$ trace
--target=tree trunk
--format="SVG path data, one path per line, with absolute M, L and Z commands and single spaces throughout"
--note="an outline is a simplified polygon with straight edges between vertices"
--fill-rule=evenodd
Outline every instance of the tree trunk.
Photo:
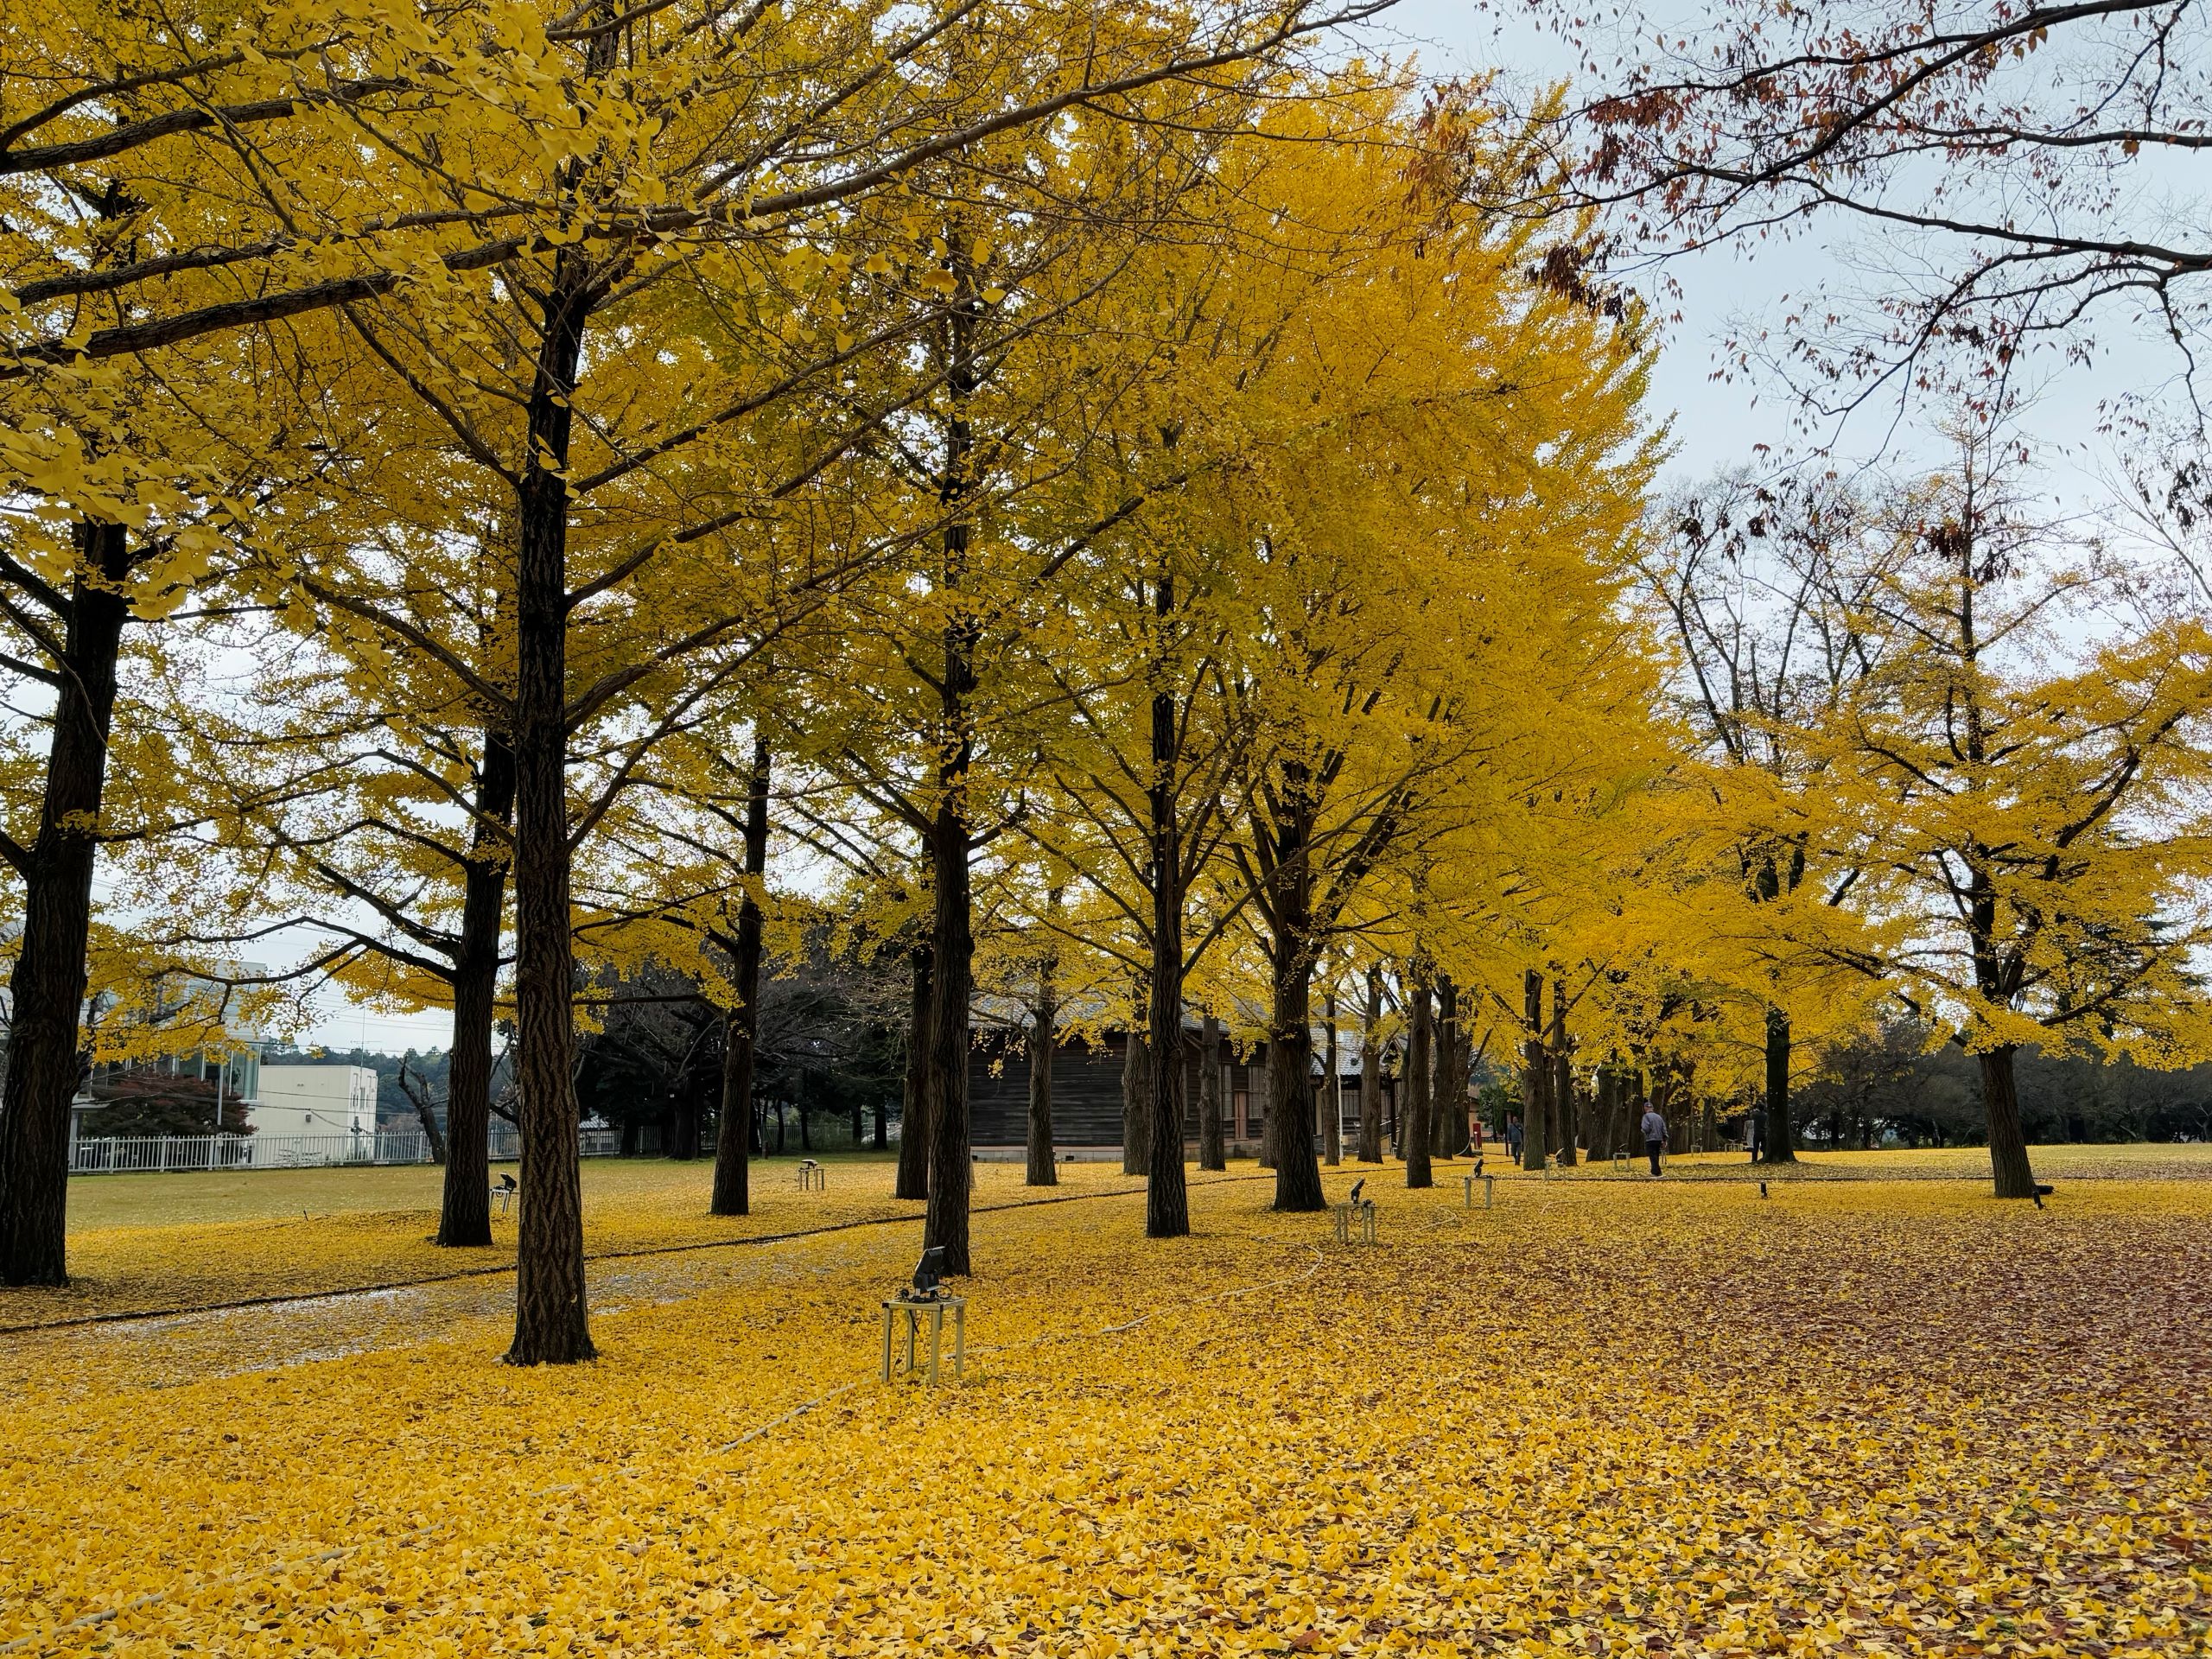
M 1574 1166 L 1578 1161 L 1578 1142 L 1580 1138 L 1579 1106 L 1574 1084 L 1567 1021 L 1568 1001 L 1563 980 L 1555 977 L 1553 982 L 1553 1009 L 1551 1035 L 1552 1077 L 1550 1103 L 1554 1115 L 1553 1130 L 1559 1165 L 1561 1168 Z
M 1317 1211 L 1327 1207 L 1311 1135 L 1303 1127 L 1310 1116 L 1311 1058 L 1309 982 L 1304 972 L 1279 969 L 1274 976 L 1268 1043 L 1268 1122 L 1274 1128 L 1276 1190 L 1274 1209 L 1281 1211 Z
M 1032 1007 L 1027 1039 L 1029 1064 L 1026 1184 L 1033 1187 L 1058 1185 L 1055 1147 L 1052 1116 L 1053 1068 L 1056 1043 L 1056 991 L 1049 967 L 1041 971 L 1038 995 Z
M 515 1336 L 506 1358 L 516 1364 L 570 1363 L 594 1356 L 588 1328 L 580 1186 L 578 1117 L 573 1090 L 573 957 L 565 772 L 568 741 L 565 673 L 567 482 L 572 404 L 585 321 L 592 303 L 584 255 L 564 249 L 545 300 L 537 367 L 529 409 L 530 450 L 520 486 L 516 594 L 515 843 L 517 1075 L 520 1103 L 521 1181 Z
M 1148 1130 L 1151 1084 L 1150 1052 L 1144 1024 L 1143 1001 L 1133 1001 L 1131 1023 L 1125 1039 L 1122 1079 L 1122 1173 L 1126 1176 L 1145 1175 L 1148 1166 Z
M 936 823 L 935 921 L 932 944 L 931 1026 L 927 1096 L 931 1147 L 924 1244 L 944 1249 L 944 1273 L 962 1275 L 970 1273 L 969 1211 L 972 1176 L 968 1090 L 969 982 L 972 952 L 968 825 L 963 813 L 941 808 Z
M 1549 1112 L 1547 1101 L 1552 1082 L 1543 1039 L 1543 983 L 1541 976 L 1535 970 L 1524 971 L 1524 1015 L 1522 1143 L 1522 1167 L 1534 1171 L 1544 1168 L 1550 1148 L 1548 1144 Z
M 1382 1065 L 1379 1036 L 1381 1016 L 1381 981 L 1379 966 L 1370 966 L 1366 975 L 1366 998 L 1363 1011 L 1361 1048 L 1359 1161 L 1379 1165 L 1382 1160 Z
M 1176 698 L 1164 668 L 1155 668 L 1160 677 L 1151 701 L 1149 816 L 1150 875 L 1153 905 L 1150 1020 L 1150 1048 L 1154 1060 L 1146 1108 L 1147 1236 L 1153 1238 L 1185 1236 L 1190 1231 L 1185 1169 L 1185 1068 L 1182 1062 L 1183 896 L 1178 790 L 1179 741 Z M 1174 606 L 1173 578 L 1163 569 L 1154 585 L 1154 613 L 1160 637 L 1165 641 Z
M 121 524 L 86 521 L 73 531 L 79 569 L 72 582 L 39 829 L 29 855 L 19 955 L 11 980 L 12 1012 L 3 1091 L 0 1091 L 0 1284 L 64 1286 L 70 1114 L 81 1075 L 79 1023 L 86 988 L 92 893 L 122 632 L 130 607 L 122 589 L 130 570 L 128 532 Z
M 874 1103 L 873 1118 L 872 1147 L 879 1153 L 887 1148 L 887 1103 L 879 1092 Z
M 1203 1017 L 1200 1033 L 1199 1135 L 1199 1166 L 1202 1170 L 1224 1171 L 1226 1166 L 1219 1020 L 1209 1013 Z
M 1465 1071 L 1460 1056 L 1456 988 L 1448 976 L 1437 980 L 1437 1014 L 1434 1045 L 1431 1150 L 1434 1157 L 1450 1160 L 1465 1144 Z
M 464 866 L 463 912 L 454 963 L 453 1033 L 447 1091 L 447 1157 L 437 1243 L 445 1247 L 490 1246 L 488 1152 L 493 1043 L 515 785 L 513 753 L 503 732 L 486 728 L 476 790 L 470 857 Z
M 2019 1114 L 2014 1074 L 2015 1047 L 2007 1044 L 1983 1052 L 1979 1057 L 1996 1197 L 2002 1198 L 2033 1198 L 2037 1190 Z
M 1796 1160 L 1789 1102 L 1791 1030 L 1787 1014 L 1770 1004 L 1765 1015 L 1765 1105 L 1760 1162 L 1770 1164 L 1791 1163 Z
M 1323 1120 L 1324 1157 L 1328 1166 L 1340 1166 L 1343 1159 L 1341 1079 L 1336 998 L 1332 990 L 1325 996 L 1325 1079 L 1319 1102 Z
M 769 830 L 768 802 L 773 759 L 766 735 L 756 731 L 748 780 L 742 859 L 746 883 L 740 904 L 731 964 L 736 1006 L 727 1011 L 720 1121 L 723 1127 L 717 1139 L 710 1214 L 730 1217 L 749 1215 L 749 1136 L 738 1129 L 749 1124 L 759 1030 L 759 995 L 763 944 L 763 914 L 756 898 L 756 886 L 765 873 Z
M 1311 847 L 1313 809 L 1302 773 L 1287 766 L 1282 795 L 1290 806 L 1273 833 L 1268 880 L 1271 998 L 1268 1036 L 1268 1099 L 1266 1126 L 1275 1154 L 1275 1211 L 1295 1212 L 1319 1211 L 1327 1206 L 1311 1132 L 1311 980 L 1314 962 Z
M 896 1198 L 920 1201 L 927 1199 L 930 1147 L 927 1083 L 932 983 L 931 946 L 922 943 L 910 949 L 911 996 L 902 1103 L 902 1133 L 894 1189 Z
M 1409 1047 L 1406 1077 L 1408 1103 L 1403 1138 L 1403 1154 L 1406 1185 L 1409 1190 L 1433 1186 L 1431 1116 L 1434 1107 L 1431 1070 L 1433 1034 L 1430 989 L 1425 969 L 1409 963 L 1402 976 L 1408 1005 Z

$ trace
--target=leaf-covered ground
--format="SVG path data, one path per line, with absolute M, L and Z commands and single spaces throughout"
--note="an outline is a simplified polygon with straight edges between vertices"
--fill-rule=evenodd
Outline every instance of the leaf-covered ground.
M 596 1282 L 601 1361 L 565 1372 L 503 1369 L 498 1309 L 391 1293 L 373 1330 L 332 1358 L 317 1306 L 0 1338 L 0 1387 L 16 1408 L 0 1419 L 0 1643 L 18 1652 L 218 1653 L 1039 1654 L 1368 1653 L 2183 1655 L 2212 1653 L 2212 1183 L 2082 1181 L 2040 1213 L 1955 1182 L 1800 1183 L 1764 1199 L 1738 1184 L 1516 1180 L 1489 1213 L 1463 1210 L 1457 1185 L 1409 1196 L 1382 1178 L 1379 1246 L 1335 1246 L 1324 1218 L 1268 1214 L 1263 1185 L 1220 1184 L 1196 1194 L 1197 1237 L 1148 1246 L 1128 1196 L 980 1216 L 967 1381 L 928 1393 L 874 1382 L 876 1298 L 912 1265 L 913 1224 L 650 1261 L 650 1284 Z
M 512 1268 L 518 1218 L 493 1205 L 492 1248 L 455 1251 L 434 1245 L 442 1172 L 429 1166 L 78 1178 L 71 1184 L 70 1286 L 61 1292 L 0 1289 L 0 1332 L 30 1325 L 414 1283 Z M 882 1158 L 831 1160 L 823 1191 L 800 1192 L 793 1158 L 754 1164 L 750 1216 L 729 1220 L 707 1215 L 713 1170 L 708 1162 L 586 1160 L 582 1168 L 588 1252 L 611 1258 L 912 1215 L 918 1206 L 893 1198 L 896 1165 Z M 990 1205 L 1141 1186 L 1113 1164 L 1065 1164 L 1058 1189 L 1026 1189 L 1019 1165 L 977 1165 L 976 1203 Z

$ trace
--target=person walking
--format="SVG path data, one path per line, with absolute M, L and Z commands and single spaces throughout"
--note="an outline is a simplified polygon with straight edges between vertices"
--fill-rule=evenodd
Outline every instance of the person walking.
M 1506 1122 L 1505 1135 L 1510 1160 L 1516 1165 L 1520 1162 L 1523 1137 L 1522 1125 L 1518 1114 L 1509 1114 Z
M 1641 1121 L 1651 1176 L 1657 1177 L 1662 1173 L 1661 1159 L 1667 1144 L 1668 1134 L 1665 1118 L 1654 1108 L 1648 1108 Z

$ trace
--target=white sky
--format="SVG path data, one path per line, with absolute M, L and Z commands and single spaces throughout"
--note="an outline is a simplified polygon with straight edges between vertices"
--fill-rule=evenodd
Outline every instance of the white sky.
M 1793 298 L 1806 296 L 1826 282 L 1850 282 L 1853 249 L 1864 247 L 1864 232 L 1843 230 L 1833 237 L 1729 246 L 1671 264 L 1680 319 L 1669 327 L 1654 385 L 1655 414 L 1671 415 L 1677 448 L 1673 474 L 1694 478 L 1723 466 L 1767 461 L 1777 465 L 1812 447 L 1813 437 L 1795 429 L 1791 406 L 1780 389 L 1715 377 L 1719 346 L 1733 323 L 1780 327 Z M 2075 512 L 2101 497 L 2099 476 L 2110 472 L 2111 446 L 2099 432 L 2101 406 L 2122 392 L 2157 386 L 2173 372 L 2173 359 L 2153 338 L 2107 329 L 2102 351 L 2089 365 L 2049 372 L 2021 424 L 2043 444 L 2054 498 Z M 1532 89 L 1573 73 L 1574 59 L 1560 42 L 1533 26 L 1514 0 L 1488 10 L 1465 0 L 1401 0 L 1362 37 L 1369 55 L 1418 54 L 1423 72 L 1440 77 L 1501 68 L 1510 84 Z M 395 1051 L 444 1047 L 450 1027 L 444 1014 L 404 1016 L 366 1011 L 334 992 L 325 992 L 325 1015 L 301 1036 L 329 1047 Z M 1841 434 L 1838 451 L 1850 456 L 1927 453 L 1928 431 L 1909 418 L 1899 425 L 1894 400 L 1862 411 Z

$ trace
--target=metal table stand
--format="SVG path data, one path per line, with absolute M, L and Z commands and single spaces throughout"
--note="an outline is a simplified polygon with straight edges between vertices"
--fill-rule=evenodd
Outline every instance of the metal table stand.
M 955 1380 L 961 1378 L 964 1350 L 964 1298 L 952 1296 L 923 1299 L 893 1296 L 882 1300 L 881 1378 L 887 1383 L 901 1377 L 911 1381 L 919 1374 L 931 1387 L 938 1384 L 946 1313 L 951 1313 L 953 1323 L 951 1368 Z M 896 1335 L 903 1320 L 903 1354 L 899 1352 Z M 924 1321 L 927 1320 L 926 1354 L 922 1354 Z

